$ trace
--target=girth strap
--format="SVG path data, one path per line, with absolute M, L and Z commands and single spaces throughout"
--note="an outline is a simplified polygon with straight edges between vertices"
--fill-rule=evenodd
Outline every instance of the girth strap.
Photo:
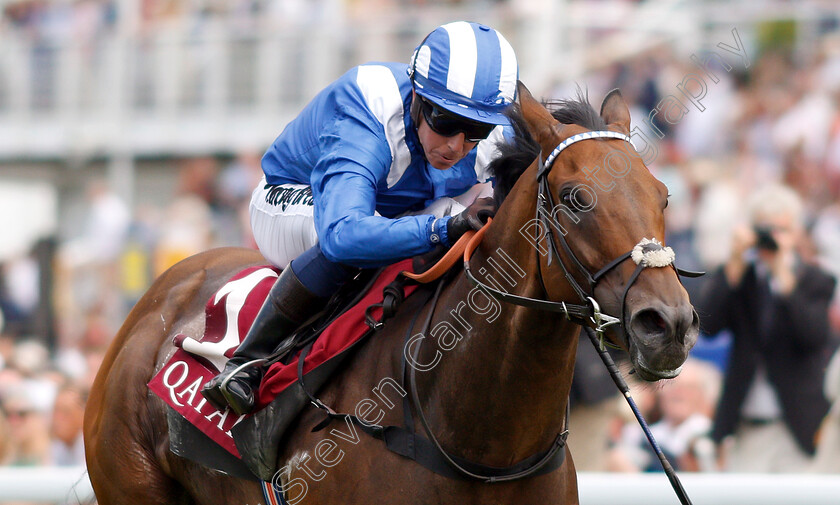
M 354 415 L 337 413 L 325 410 L 328 417 L 314 428 L 313 432 L 322 430 L 334 419 L 352 423 L 360 430 L 371 436 L 384 442 L 387 449 L 399 455 L 413 460 L 425 468 L 439 475 L 456 480 L 477 480 L 459 471 L 448 462 L 434 444 L 423 436 L 399 426 L 384 426 L 366 424 Z M 568 431 L 565 431 L 557 436 L 548 450 L 531 456 L 514 465 L 506 467 L 496 467 L 475 463 L 454 455 L 448 455 L 459 467 L 474 475 L 481 475 L 481 482 L 492 483 L 514 480 L 528 476 L 537 476 L 552 472 L 562 466 L 565 460 L 565 447 Z M 330 409 L 322 404 L 322 409 Z
M 406 412 L 406 420 L 410 421 L 409 413 L 412 406 L 416 411 L 426 434 L 434 445 L 432 457 L 436 460 L 443 460 L 448 466 L 459 474 L 461 478 L 489 483 L 510 481 L 550 471 L 562 465 L 565 457 L 565 443 L 568 433 L 568 429 L 557 435 L 550 447 L 543 453 L 534 455 L 515 465 L 503 468 L 494 467 L 477 463 L 472 463 L 447 453 L 436 438 L 424 414 L 417 390 L 416 367 L 412 366 L 408 371 L 407 380 L 410 392 L 411 405 L 404 399 L 404 408 Z M 440 280 L 431 301 L 428 313 L 420 334 L 428 334 L 440 294 L 446 281 Z M 405 341 L 407 345 L 413 332 L 414 320 L 407 330 Z M 413 361 L 417 362 L 422 341 L 416 345 L 413 355 Z M 416 440 L 426 440 L 412 432 L 411 436 Z M 403 352 L 402 362 L 404 371 L 406 358 Z M 414 422 L 410 422 L 406 427 L 410 431 Z M 568 422 L 568 407 L 564 423 Z M 550 462 L 555 466 L 546 468 Z M 426 467 L 435 471 L 435 467 Z
M 482 482 L 491 483 L 509 481 L 528 476 L 534 476 L 546 474 L 560 467 L 565 461 L 565 445 L 568 431 L 557 436 L 548 450 L 531 456 L 514 465 L 502 468 L 475 463 L 453 455 L 448 455 L 459 467 L 473 475 L 481 475 Z M 384 429 L 384 440 L 388 449 L 405 457 L 412 459 L 424 467 L 444 477 L 461 480 L 477 480 L 455 469 L 444 457 L 434 444 L 424 437 L 399 427 L 389 426 Z
M 364 422 L 354 415 L 336 412 L 308 391 L 303 380 L 303 363 L 311 345 L 301 352 L 298 363 L 298 379 L 303 390 L 314 406 L 324 411 L 327 417 L 312 429 L 313 433 L 325 428 L 334 420 L 340 420 L 351 423 L 372 437 L 384 441 L 387 449 L 397 454 L 415 461 L 432 472 L 451 479 L 481 481 L 487 483 L 505 482 L 531 476 L 543 475 L 559 468 L 565 461 L 565 447 L 568 429 L 557 435 L 551 445 L 544 451 L 533 455 L 513 465 L 506 467 L 496 467 L 473 462 L 457 456 L 446 453 L 431 433 L 417 399 L 416 383 L 411 380 L 412 400 L 424 426 L 434 442 L 413 431 L 414 422 L 411 413 L 412 407 L 407 397 L 403 403 L 405 427 L 395 426 L 381 426 Z M 445 280 L 440 280 L 434 294 L 426 299 L 433 298 L 429 315 L 424 325 L 427 330 Z M 410 338 L 417 319 L 422 311 L 418 310 L 409 325 L 406 337 L 406 341 Z M 404 353 L 401 365 L 404 379 L 407 371 Z M 381 323 L 368 332 L 372 332 L 381 327 Z M 420 352 L 418 344 L 415 353 Z

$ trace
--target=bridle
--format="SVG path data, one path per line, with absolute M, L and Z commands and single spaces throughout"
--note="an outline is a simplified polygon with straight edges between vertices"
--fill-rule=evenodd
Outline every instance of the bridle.
M 539 185 L 537 216 L 543 226 L 547 225 L 547 237 L 552 256 L 561 266 L 567 279 L 583 303 L 556 302 L 514 295 L 497 289 L 477 279 L 470 271 L 470 257 L 480 243 L 487 226 L 474 233 L 464 252 L 464 266 L 466 277 L 490 295 L 502 301 L 540 310 L 562 313 L 586 330 L 613 378 L 642 426 L 682 504 L 692 505 L 672 467 L 654 439 L 617 368 L 603 346 L 603 335 L 605 328 L 624 319 L 623 312 L 624 300 L 630 287 L 643 269 L 670 266 L 680 275 L 698 276 L 703 273 L 683 271 L 674 267 L 674 252 L 653 239 L 643 239 L 630 251 L 616 258 L 593 275 L 588 271 L 574 254 L 562 234 L 558 237 L 562 247 L 577 269 L 587 279 L 589 290 L 584 290 L 565 265 L 557 249 L 545 209 L 554 205 L 547 177 L 553 163 L 561 152 L 571 144 L 592 138 L 617 138 L 630 142 L 628 135 L 607 131 L 594 131 L 571 136 L 557 146 L 538 171 L 537 177 Z M 470 462 L 449 454 L 435 436 L 421 407 L 414 366 L 407 367 L 404 353 L 402 364 L 402 375 L 407 381 L 411 394 L 404 398 L 405 427 L 371 425 L 350 414 L 338 414 L 307 391 L 303 384 L 303 353 L 299 359 L 298 376 L 302 388 L 314 405 L 327 413 L 327 419 L 312 430 L 316 431 L 323 428 L 333 419 L 342 419 L 353 423 L 363 431 L 384 441 L 389 450 L 414 460 L 436 473 L 452 478 L 463 478 L 490 483 L 511 481 L 547 473 L 561 466 L 564 461 L 567 429 L 557 435 L 549 448 L 509 467 L 501 468 Z M 638 265 L 628 282 L 622 300 L 622 319 L 602 313 L 594 297 L 594 290 L 598 281 L 629 257 Z M 421 335 L 428 335 L 437 302 L 446 280 L 439 279 L 438 287 L 427 302 L 431 307 L 427 314 Z M 412 406 L 417 414 L 428 440 L 413 431 Z M 409 345 L 415 323 L 422 311 L 417 311 L 407 328 L 405 349 Z M 422 343 L 421 339 L 411 355 L 416 364 Z M 377 323 L 370 326 L 375 330 L 382 325 Z M 600 334 L 602 341 L 598 343 L 595 334 Z M 594 332 L 588 324 L 594 323 Z
M 549 218 L 556 207 L 548 179 L 548 175 L 554 162 L 565 149 L 574 143 L 590 139 L 609 138 L 620 139 L 632 144 L 629 135 L 610 131 L 591 131 L 574 135 L 559 143 L 537 170 L 537 180 L 539 187 L 537 207 L 537 220 L 546 231 L 545 237 L 549 248 L 547 264 L 555 259 L 562 269 L 567 281 L 583 303 L 556 302 L 513 295 L 497 289 L 479 280 L 472 274 L 469 264 L 470 256 L 478 246 L 486 226 L 473 237 L 464 253 L 464 267 L 467 278 L 488 294 L 502 301 L 526 307 L 565 314 L 566 318 L 582 326 L 608 370 L 613 380 L 625 398 L 643 430 L 682 505 L 692 505 L 690 500 L 673 468 L 653 436 L 641 412 L 630 394 L 630 390 L 604 346 L 604 332 L 607 327 L 618 323 L 626 335 L 626 323 L 625 314 L 626 298 L 630 288 L 645 268 L 660 268 L 670 266 L 679 276 L 698 277 L 705 273 L 683 270 L 674 265 L 675 255 L 672 249 L 661 244 L 654 238 L 640 240 L 633 249 L 617 257 L 592 275 L 574 253 L 561 230 L 555 238 Z M 637 266 L 626 283 L 621 302 L 621 313 L 619 318 L 602 313 L 593 295 L 598 282 L 627 259 L 632 259 Z M 564 262 L 556 247 L 558 241 L 578 273 L 586 279 L 589 289 L 584 289 Z M 539 256 L 541 252 L 537 249 L 537 264 L 540 269 L 541 262 Z M 536 472 L 537 464 L 528 471 Z M 427 433 L 432 434 L 424 423 Z M 443 450 L 435 439 L 439 450 Z M 542 280 L 541 271 L 537 276 Z
M 634 248 L 611 261 L 592 275 L 574 253 L 565 237 L 565 233 L 553 219 L 553 210 L 557 208 L 547 177 L 555 161 L 562 152 L 571 145 L 584 140 L 608 138 L 620 139 L 632 144 L 630 137 L 622 133 L 610 131 L 590 131 L 571 136 L 558 144 L 537 170 L 537 180 L 539 188 L 536 217 L 545 234 L 548 250 L 547 264 L 550 265 L 553 258 L 559 264 L 567 281 L 582 303 L 556 302 L 510 294 L 495 288 L 476 278 L 471 271 L 469 264 L 470 256 L 477 246 L 480 239 L 473 241 L 465 252 L 464 261 L 465 275 L 475 284 L 499 300 L 518 305 L 546 311 L 563 313 L 570 320 L 583 326 L 593 325 L 603 343 L 603 332 L 608 326 L 619 324 L 625 332 L 625 314 L 626 298 L 630 288 L 644 269 L 671 266 L 679 276 L 697 277 L 703 274 L 677 268 L 674 264 L 675 255 L 672 249 L 664 246 L 655 239 L 643 238 Z M 621 315 L 617 317 L 603 313 L 594 297 L 595 289 L 599 281 L 627 259 L 632 259 L 637 266 L 626 283 L 621 302 Z M 585 290 L 577 280 L 572 269 L 568 268 L 557 248 L 558 242 L 577 273 L 584 277 L 588 286 Z M 553 229 L 558 231 L 556 238 Z M 538 256 L 538 269 L 541 263 Z

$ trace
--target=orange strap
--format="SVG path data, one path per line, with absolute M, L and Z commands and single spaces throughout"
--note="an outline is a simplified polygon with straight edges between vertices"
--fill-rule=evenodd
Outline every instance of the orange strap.
M 454 265 L 462 255 L 466 259 L 471 255 L 480 242 L 485 230 L 492 220 L 489 218 L 487 224 L 478 232 L 470 230 L 460 237 L 459 239 L 433 267 L 426 271 L 420 274 L 416 274 L 403 270 L 402 275 L 415 281 L 421 283 L 429 283 L 438 279 Z
M 420 283 L 429 283 L 438 279 L 454 265 L 462 255 L 466 248 L 471 236 L 476 233 L 473 231 L 468 231 L 456 242 L 434 266 L 424 272 L 419 274 L 403 271 L 402 275 Z
M 489 226 L 492 222 L 492 218 L 488 218 L 486 223 L 479 231 L 475 232 L 463 252 L 463 258 L 464 262 L 469 262 L 472 254 L 481 242 L 486 231 Z

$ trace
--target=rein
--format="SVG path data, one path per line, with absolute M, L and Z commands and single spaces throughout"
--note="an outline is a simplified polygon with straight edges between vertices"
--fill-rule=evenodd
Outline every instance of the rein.
M 555 206 L 547 176 L 555 160 L 568 146 L 583 140 L 602 138 L 617 138 L 633 144 L 628 135 L 610 131 L 592 131 L 571 136 L 557 146 L 538 170 L 537 177 L 539 188 L 537 210 L 537 220 L 545 227 L 550 256 L 547 262 L 550 266 L 553 257 L 559 263 L 568 282 L 584 304 L 576 304 L 543 300 L 508 294 L 482 282 L 473 275 L 469 265 L 470 257 L 477 247 L 491 220 L 473 237 L 464 252 L 464 268 L 467 277 L 481 289 L 499 300 L 526 307 L 565 314 L 568 319 L 582 326 L 596 349 L 615 383 L 624 396 L 657 456 L 670 482 L 682 505 L 692 505 L 675 471 L 653 436 L 642 414 L 630 394 L 629 389 L 619 370 L 604 347 L 604 333 L 607 327 L 617 323 L 625 331 L 625 314 L 626 298 L 630 288 L 645 268 L 673 267 L 678 276 L 697 277 L 705 273 L 683 270 L 674 266 L 675 255 L 672 249 L 664 246 L 655 239 L 643 238 L 632 250 L 617 257 L 593 275 L 575 255 L 561 230 L 558 239 L 567 257 L 571 259 L 577 271 L 585 277 L 589 285 L 588 292 L 582 288 L 564 262 L 557 249 L 551 223 L 547 222 Z M 599 280 L 627 259 L 632 259 L 637 266 L 627 282 L 622 297 L 620 318 L 602 313 L 594 297 L 594 290 Z M 538 255 L 537 260 L 538 268 L 541 263 Z
M 567 426 L 569 414 L 568 405 L 564 423 L 564 431 L 557 435 L 549 448 L 542 453 L 534 455 L 515 465 L 505 468 L 500 468 L 469 462 L 464 460 L 456 461 L 454 456 L 450 456 L 437 439 L 431 429 L 423 411 L 417 390 L 416 367 L 411 366 L 407 380 L 411 395 L 411 403 L 418 414 L 422 425 L 428 437 L 433 443 L 438 452 L 451 467 L 464 477 L 489 483 L 502 482 L 516 480 L 533 475 L 540 475 L 553 470 L 561 466 L 565 458 L 565 443 L 569 432 Z M 429 312 L 420 333 L 426 335 L 430 327 L 440 293 L 445 283 L 441 281 L 436 288 Z M 422 343 L 422 339 L 414 350 L 412 358 L 416 364 Z M 404 405 L 408 416 L 410 417 L 409 405 Z M 414 324 L 410 324 L 407 339 L 410 335 Z M 406 425 L 410 428 L 412 423 L 407 419 Z M 403 368 L 405 368 L 405 357 L 403 357 Z M 476 234 L 480 240 L 481 235 Z M 470 243 L 474 241 L 474 236 Z
M 579 141 L 596 138 L 616 138 L 630 142 L 628 135 L 607 131 L 597 131 L 578 134 L 568 138 L 554 149 L 536 175 L 539 186 L 537 217 L 546 228 L 550 252 L 548 264 L 554 259 L 559 263 L 567 280 L 583 303 L 556 302 L 511 294 L 497 289 L 477 279 L 470 270 L 470 257 L 479 245 L 492 219 L 478 232 L 469 231 L 458 242 L 455 253 L 449 252 L 442 263 L 452 266 L 452 259 L 463 248 L 463 263 L 466 277 L 486 293 L 501 301 L 534 309 L 564 314 L 567 318 L 584 328 L 645 432 L 682 504 L 692 505 L 675 472 L 655 440 L 633 399 L 622 376 L 604 347 L 605 328 L 618 323 L 624 329 L 624 308 L 628 290 L 645 268 L 673 267 L 678 275 L 694 277 L 704 274 L 680 269 L 675 266 L 673 249 L 664 246 L 655 239 L 642 239 L 632 250 L 617 257 L 593 275 L 581 264 L 561 232 L 559 241 L 564 251 L 589 284 L 589 290 L 584 290 L 566 266 L 556 247 L 551 224 L 546 222 L 554 205 L 547 176 L 554 161 L 565 148 Z M 403 398 L 404 427 L 369 424 L 350 414 L 338 413 L 309 393 L 303 383 L 302 366 L 304 354 L 300 357 L 298 375 L 302 387 L 314 406 L 326 412 L 327 418 L 311 431 L 317 431 L 327 426 L 332 420 L 340 419 L 357 426 L 364 432 L 384 442 L 389 450 L 414 460 L 431 471 L 449 478 L 475 480 L 487 483 L 505 482 L 548 473 L 560 467 L 565 459 L 565 442 L 568 435 L 568 403 L 563 432 L 557 435 L 549 448 L 512 466 L 501 468 L 471 462 L 447 453 L 432 432 L 421 406 L 417 388 L 415 367 L 408 369 L 404 352 L 402 358 L 402 378 L 409 386 L 410 398 Z M 629 258 L 637 265 L 624 290 L 620 318 L 603 313 L 594 297 L 595 285 L 609 272 Z M 405 275 L 416 282 L 427 283 L 437 279 L 436 291 L 425 301 L 431 305 L 423 327 L 423 335 L 429 328 L 445 281 L 439 268 L 434 268 L 434 274 L 426 276 Z M 412 407 L 417 413 L 429 440 L 413 431 Z M 419 315 L 419 310 L 409 324 L 406 336 L 407 344 Z M 382 327 L 382 321 L 368 321 L 372 332 Z M 422 339 L 412 353 L 415 363 L 422 345 Z
M 313 433 L 322 430 L 334 420 L 341 420 L 354 425 L 372 437 L 383 441 L 388 450 L 414 461 L 435 473 L 451 479 L 474 480 L 486 483 L 504 482 L 549 473 L 562 466 L 565 460 L 565 451 L 568 429 L 557 435 L 549 448 L 508 467 L 496 467 L 473 462 L 447 453 L 432 432 L 421 406 L 416 386 L 415 367 L 407 364 L 406 355 L 402 352 L 401 365 L 401 378 L 408 384 L 411 395 L 403 398 L 404 426 L 383 426 L 366 422 L 351 414 L 337 412 L 313 395 L 305 386 L 303 374 L 303 363 L 312 345 L 301 351 L 298 363 L 298 380 L 303 391 L 315 407 L 325 412 L 326 418 L 312 429 Z M 424 322 L 423 335 L 428 331 L 442 290 L 447 283 L 447 278 L 440 278 L 433 294 L 429 293 L 423 304 L 431 306 Z M 408 345 L 418 318 L 422 311 L 418 310 L 412 318 L 407 328 L 404 345 Z M 415 432 L 412 408 L 417 412 L 428 439 Z M 383 311 L 383 321 L 368 321 L 370 328 L 369 333 L 374 333 L 382 327 L 384 319 L 390 317 Z M 422 343 L 422 339 L 416 346 L 412 358 L 416 361 Z M 568 422 L 568 404 L 566 420 Z

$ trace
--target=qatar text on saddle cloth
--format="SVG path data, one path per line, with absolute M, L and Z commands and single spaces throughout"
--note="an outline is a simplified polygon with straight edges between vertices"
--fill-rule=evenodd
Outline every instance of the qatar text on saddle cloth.
M 262 266 L 245 269 L 234 276 L 207 302 L 205 310 L 206 329 L 199 341 L 179 333 L 172 340 L 178 348 L 147 385 L 152 391 L 191 423 L 233 455 L 240 456 L 229 430 L 247 416 L 237 416 L 228 409 L 220 412 L 201 395 L 200 389 L 222 369 L 245 335 L 279 273 L 274 267 Z M 384 287 L 394 280 L 401 271 L 411 270 L 411 260 L 405 260 L 386 268 L 361 301 L 334 321 L 316 340 L 304 363 L 305 375 L 357 341 L 369 328 L 365 322 L 365 308 L 382 302 Z M 269 367 L 257 396 L 257 407 L 262 408 L 273 400 L 278 394 L 297 381 L 297 357 L 287 365 L 276 363 Z M 381 307 L 375 307 L 371 315 L 378 320 L 381 316 Z M 407 296 L 416 286 L 406 286 Z

